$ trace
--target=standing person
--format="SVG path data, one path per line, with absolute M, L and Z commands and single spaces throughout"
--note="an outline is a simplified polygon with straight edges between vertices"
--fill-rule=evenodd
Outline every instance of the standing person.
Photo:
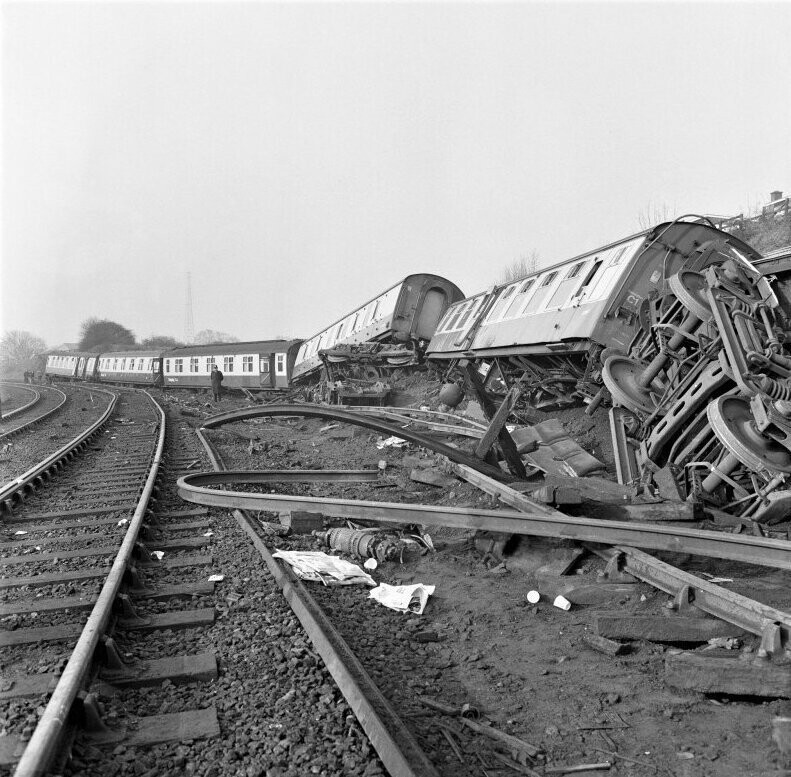
M 213 365 L 211 372 L 211 382 L 214 401 L 219 401 L 221 394 L 221 386 L 223 379 L 223 373 L 218 369 L 216 365 Z

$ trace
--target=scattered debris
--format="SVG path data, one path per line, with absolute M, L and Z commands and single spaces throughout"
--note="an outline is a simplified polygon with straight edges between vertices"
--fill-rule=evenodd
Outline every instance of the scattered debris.
M 395 586 L 382 583 L 370 592 L 369 596 L 387 607 L 402 612 L 410 612 L 422 614 L 428 601 L 428 597 L 434 593 L 435 586 L 419 584 Z
M 208 577 L 208 582 L 222 582 L 224 579 L 224 575 L 222 574 L 213 574 Z
M 553 606 L 559 609 L 567 611 L 571 609 L 571 602 L 562 595 L 558 595 L 553 602 Z
M 586 631 L 583 635 L 582 639 L 585 644 L 594 649 L 610 656 L 616 656 L 628 653 L 630 649 L 629 645 Z
M 400 448 L 405 446 L 409 443 L 401 438 L 395 436 L 391 436 L 387 438 L 380 438 L 377 440 L 376 447 L 381 450 L 386 447 L 395 447 Z
M 321 551 L 296 551 L 278 550 L 272 554 L 274 558 L 279 558 L 290 565 L 295 574 L 302 579 L 314 582 L 320 582 L 326 585 L 354 585 L 361 584 L 375 586 L 376 582 L 358 566 L 340 558 L 331 556 Z

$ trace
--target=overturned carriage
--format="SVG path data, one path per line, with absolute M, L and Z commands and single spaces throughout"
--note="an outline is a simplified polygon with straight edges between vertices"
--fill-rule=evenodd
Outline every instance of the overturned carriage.
M 608 404 L 619 479 L 650 491 L 670 488 L 676 497 L 701 501 L 713 509 L 744 518 L 767 518 L 787 505 L 787 479 L 791 470 L 791 353 L 788 346 L 788 257 L 769 264 L 746 243 L 713 227 L 702 218 L 676 220 L 545 269 L 462 302 L 448 311 L 428 349 L 429 358 L 452 367 L 460 358 L 480 363 L 491 389 L 517 384 L 532 406 L 547 408 L 568 403 Z

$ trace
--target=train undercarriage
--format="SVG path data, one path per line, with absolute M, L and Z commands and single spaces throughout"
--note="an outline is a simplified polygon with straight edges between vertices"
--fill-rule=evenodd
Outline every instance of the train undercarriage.
M 701 503 L 721 520 L 761 532 L 761 525 L 786 516 L 791 507 L 791 326 L 767 279 L 747 271 L 741 264 L 725 257 L 702 271 L 682 270 L 671 278 L 668 292 L 647 304 L 640 314 L 644 325 L 626 353 L 593 344 L 586 350 L 568 354 L 503 355 L 475 360 L 489 395 L 501 395 L 518 386 L 521 402 L 542 411 L 585 403 L 589 414 L 601 405 L 609 406 L 609 420 L 619 482 L 634 485 L 641 494 Z

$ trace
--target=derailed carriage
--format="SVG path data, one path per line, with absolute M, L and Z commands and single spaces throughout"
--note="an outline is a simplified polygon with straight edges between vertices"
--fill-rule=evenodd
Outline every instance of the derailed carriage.
M 450 305 L 464 298 L 462 291 L 448 279 L 432 274 L 423 273 L 411 275 L 366 302 L 303 342 L 298 351 L 293 371 L 293 380 L 302 382 L 317 379 L 323 367 L 327 381 L 334 381 L 336 369 L 340 371 L 339 377 L 376 380 L 393 368 L 418 364 L 423 361 L 425 349 L 436 330 L 437 325 Z
M 744 519 L 766 520 L 791 502 L 787 481 L 791 468 L 791 353 L 788 342 L 788 259 L 770 265 L 750 246 L 701 219 L 673 221 L 569 260 L 460 303 L 448 311 L 428 349 L 429 357 L 442 365 L 464 358 L 489 366 L 488 386 L 518 384 L 533 406 L 544 407 L 587 400 L 592 410 L 602 401 L 612 405 L 610 420 L 619 479 L 652 490 L 675 490 L 674 497 L 695 500 Z M 759 268 L 780 276 L 780 300 Z

